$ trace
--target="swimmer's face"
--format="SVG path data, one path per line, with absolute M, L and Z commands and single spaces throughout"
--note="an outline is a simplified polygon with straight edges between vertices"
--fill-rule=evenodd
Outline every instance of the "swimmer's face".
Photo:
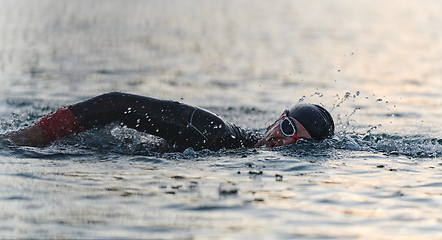
M 293 144 L 297 142 L 296 138 L 285 136 L 281 131 L 280 126 L 281 118 L 271 125 L 267 127 L 267 131 L 263 138 L 260 139 L 255 145 L 257 148 L 262 146 L 271 147 L 276 147 Z M 302 138 L 306 140 L 312 140 L 312 138 L 301 123 L 299 123 L 295 118 L 289 117 L 295 126 L 296 130 L 296 135 L 298 138 Z

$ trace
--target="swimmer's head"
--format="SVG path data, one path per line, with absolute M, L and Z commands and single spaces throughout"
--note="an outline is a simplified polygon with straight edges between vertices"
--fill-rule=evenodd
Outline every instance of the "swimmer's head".
M 320 141 L 333 136 L 334 134 L 334 123 L 332 118 L 329 112 L 321 106 L 313 104 L 300 104 L 293 107 L 289 110 L 287 116 L 292 117 L 302 124 L 303 126 L 313 139 L 315 141 Z

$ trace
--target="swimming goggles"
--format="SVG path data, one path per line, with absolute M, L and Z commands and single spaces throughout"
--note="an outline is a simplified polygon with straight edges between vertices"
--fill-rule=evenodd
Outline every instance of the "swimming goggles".
M 296 143 L 299 143 L 305 141 L 303 138 L 298 138 L 296 135 L 296 128 L 294 124 L 291 119 L 287 116 L 288 110 L 286 110 L 281 116 L 282 119 L 280 123 L 280 128 L 281 132 L 284 136 L 291 137 L 295 139 L 296 139 Z

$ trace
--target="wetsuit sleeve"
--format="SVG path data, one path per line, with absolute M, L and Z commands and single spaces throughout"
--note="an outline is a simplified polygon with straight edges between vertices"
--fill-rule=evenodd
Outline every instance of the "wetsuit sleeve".
M 108 124 L 112 122 L 117 121 L 123 125 L 136 130 L 158 136 L 169 142 L 174 148 L 174 150 L 181 151 L 189 147 L 199 150 L 204 149 L 217 150 L 225 148 L 252 147 L 257 140 L 253 135 L 226 121 L 212 113 L 206 110 L 192 106 L 173 101 L 160 100 L 147 97 L 116 92 L 112 92 L 98 96 L 71 106 L 69 108 L 82 127 L 81 129 L 90 129 Z
M 255 144 L 256 144 L 260 137 L 256 134 L 245 130 L 229 122 L 225 121 L 224 125 L 223 130 L 218 138 L 214 143 L 211 149 L 220 149 L 224 148 L 228 149 L 241 148 L 253 148 Z
M 38 120 L 35 124 L 40 130 L 43 135 L 45 140 L 44 144 L 47 144 L 57 139 L 65 136 L 70 134 L 74 132 L 78 132 L 83 130 L 83 127 L 77 119 L 73 114 L 68 108 L 61 108 L 55 112 L 48 115 Z

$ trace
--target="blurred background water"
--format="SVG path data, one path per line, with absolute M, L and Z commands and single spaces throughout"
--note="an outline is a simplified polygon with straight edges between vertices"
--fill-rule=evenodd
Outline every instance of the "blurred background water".
M 0 134 L 24 128 L 52 110 L 110 91 L 120 91 L 179 101 L 206 108 L 247 129 L 262 132 L 287 108 L 299 102 L 318 103 L 330 110 L 335 120 L 337 132 L 333 139 L 316 145 L 283 147 L 275 149 L 249 149 L 171 153 L 159 153 L 154 150 L 159 139 L 113 125 L 65 138 L 46 148 L 16 147 L 0 143 L 0 238 L 61 238 L 228 239 L 345 239 L 440 238 L 442 225 L 441 131 L 442 43 L 442 3 L 438 1 L 338 1 L 115 1 L 0 0 Z

